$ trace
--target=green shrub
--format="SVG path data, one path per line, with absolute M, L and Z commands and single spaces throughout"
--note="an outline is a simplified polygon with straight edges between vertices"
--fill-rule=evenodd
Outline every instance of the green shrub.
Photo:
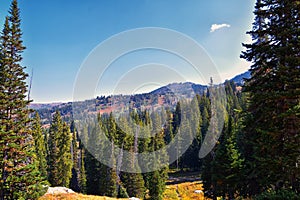
M 270 191 L 264 192 L 258 195 L 253 199 L 256 200 L 280 200 L 284 199 L 293 200 L 299 200 L 300 198 L 299 194 L 298 194 L 293 191 L 286 189 L 281 189 L 283 190 L 273 191 L 274 190 Z

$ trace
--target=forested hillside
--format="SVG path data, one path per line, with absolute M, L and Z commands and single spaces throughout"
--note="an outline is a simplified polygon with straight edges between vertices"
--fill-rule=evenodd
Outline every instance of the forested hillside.
M 122 95 L 98 96 L 94 99 L 88 100 L 81 102 L 82 106 L 86 106 L 88 111 L 92 112 L 109 113 L 116 110 L 120 110 L 125 109 L 129 105 L 141 109 L 154 109 L 162 107 L 171 107 L 175 108 L 177 102 L 179 98 L 191 99 L 197 94 L 201 95 L 207 91 L 208 86 L 187 82 L 183 83 L 173 83 L 159 88 L 155 90 L 148 93 L 129 95 Z M 73 111 L 72 102 L 67 103 L 51 103 L 47 104 L 34 103 L 30 104 L 30 108 L 36 110 L 40 115 L 42 124 L 46 127 L 49 126 L 52 116 L 58 109 L 65 121 L 70 123 L 72 120 Z M 249 78 L 249 72 L 245 72 L 236 76 L 230 80 L 225 81 L 231 81 L 237 85 L 237 90 L 241 90 L 243 84 L 244 79 Z

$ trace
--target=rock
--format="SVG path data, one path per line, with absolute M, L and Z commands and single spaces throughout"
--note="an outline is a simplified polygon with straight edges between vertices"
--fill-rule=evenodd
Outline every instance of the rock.
M 138 198 L 134 197 L 130 197 L 129 200 L 141 200 Z
M 49 187 L 46 194 L 62 194 L 75 193 L 74 191 L 68 188 L 64 187 Z
M 202 194 L 204 192 L 201 190 L 195 190 L 194 193 L 198 194 Z

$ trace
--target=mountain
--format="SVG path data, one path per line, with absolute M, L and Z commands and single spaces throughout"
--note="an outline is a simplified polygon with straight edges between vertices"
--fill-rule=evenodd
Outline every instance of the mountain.
M 151 92 L 150 93 L 150 94 L 157 95 L 159 94 L 160 95 L 172 93 L 183 96 L 184 97 L 190 97 L 192 93 L 201 94 L 207 89 L 207 85 L 195 84 L 196 83 L 186 82 L 184 83 L 172 83 L 157 89 Z M 243 73 L 238 75 L 237 75 L 228 81 L 232 81 L 234 82 L 239 86 L 243 86 L 244 84 L 244 79 L 247 79 L 251 77 L 250 71 L 247 71 Z
M 175 83 L 169 84 L 166 86 L 164 86 L 155 90 L 151 92 L 150 93 L 150 94 L 155 95 L 162 95 L 172 93 L 176 95 L 189 98 L 193 93 L 202 94 L 207 88 L 207 86 L 193 83 L 189 82 L 184 82 L 186 83 Z
M 30 108 L 35 110 L 42 109 L 48 109 L 53 108 L 53 107 L 62 105 L 64 103 L 58 102 L 54 103 L 32 103 L 30 104 Z
M 235 82 L 236 84 L 240 86 L 244 85 L 244 79 L 248 79 L 252 76 L 251 75 L 250 71 L 247 71 L 243 73 L 238 75 L 231 79 L 231 81 Z
M 151 92 L 142 94 L 130 95 L 125 95 L 103 96 L 77 103 L 80 107 L 85 109 L 88 113 L 109 113 L 116 110 L 124 110 L 125 107 L 144 109 L 157 108 L 163 105 L 165 106 L 174 107 L 176 106 L 178 100 L 184 98 L 189 99 L 195 96 L 195 94 L 203 94 L 207 90 L 207 86 L 188 82 L 183 83 L 172 83 L 165 86 L 159 88 Z M 66 122 L 72 119 L 73 111 L 72 102 L 67 103 L 60 103 L 38 104 L 32 104 L 30 105 L 32 109 L 38 110 L 44 125 L 45 124 L 49 124 L 51 119 L 52 114 L 58 109 Z M 244 83 L 244 78 L 250 78 L 250 73 L 248 70 L 247 72 L 240 74 L 229 80 L 235 82 L 238 86 L 242 86 Z

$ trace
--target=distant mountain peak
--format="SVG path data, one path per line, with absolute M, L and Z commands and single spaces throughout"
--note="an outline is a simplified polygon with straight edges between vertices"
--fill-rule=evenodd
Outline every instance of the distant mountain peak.
M 174 82 L 176 83 L 171 83 L 165 86 L 163 86 L 148 93 L 132 95 L 134 98 L 134 96 L 153 95 L 164 95 L 168 94 L 169 95 L 171 94 L 177 96 L 177 95 L 182 97 L 189 98 L 195 96 L 192 94 L 202 94 L 206 91 L 208 86 L 206 85 L 197 84 L 192 82 L 180 82 L 178 83 Z M 71 106 L 71 102 L 67 103 L 59 103 L 37 104 L 31 104 L 30 107 L 34 109 L 49 109 L 58 108 L 61 106 L 68 105 L 66 106 Z M 231 79 L 229 80 L 234 82 L 239 86 L 243 86 L 245 77 L 247 79 L 251 77 L 250 71 L 247 71 L 243 73 L 238 75 Z M 103 99 L 108 98 L 103 96 Z
M 241 74 L 237 75 L 231 79 L 230 80 L 234 82 L 238 85 L 240 86 L 244 85 L 244 79 L 248 79 L 252 76 L 251 75 L 250 71 L 247 71 Z

